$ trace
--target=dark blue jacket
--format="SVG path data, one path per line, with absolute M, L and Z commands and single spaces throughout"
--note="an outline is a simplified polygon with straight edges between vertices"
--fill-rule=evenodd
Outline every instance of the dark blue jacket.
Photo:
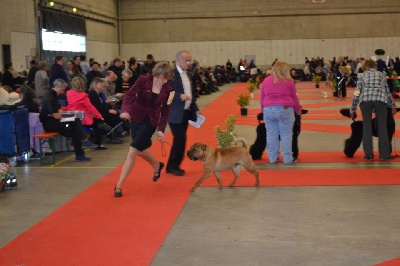
M 183 116 L 184 112 L 185 101 L 181 101 L 180 97 L 182 93 L 183 94 L 184 94 L 184 90 L 182 80 L 179 72 L 177 68 L 175 68 L 174 71 L 174 76 L 172 80 L 168 81 L 168 84 L 172 87 L 175 92 L 174 98 L 170 107 L 170 112 L 169 123 L 173 123 L 177 124 L 182 123 Z M 199 109 L 196 103 L 195 91 L 193 90 L 192 81 L 191 83 L 192 96 L 192 100 L 190 108 L 193 112 L 195 112 L 199 111 Z M 191 81 L 191 76 L 189 72 L 187 72 L 188 74 L 189 80 Z

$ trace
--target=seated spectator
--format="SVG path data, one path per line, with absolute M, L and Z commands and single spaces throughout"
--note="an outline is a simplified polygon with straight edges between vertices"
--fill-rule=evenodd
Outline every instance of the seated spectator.
M 85 112 L 85 116 L 82 121 L 83 126 L 88 126 L 92 128 L 94 133 L 94 142 L 97 146 L 94 150 L 103 150 L 108 149 L 102 145 L 102 125 L 104 124 L 104 120 L 102 116 L 98 111 L 91 103 L 88 96 L 85 91 L 85 84 L 84 80 L 79 77 L 76 77 L 71 80 L 72 89 L 66 92 L 68 105 L 67 108 L 71 111 L 81 111 Z
M 34 90 L 30 87 L 26 85 L 24 85 L 20 87 L 21 91 L 21 104 L 23 104 L 28 110 L 28 112 L 33 113 L 39 113 L 39 105 L 37 101 L 36 100 L 36 95 Z
M 297 81 L 301 80 L 301 75 L 296 72 L 296 69 L 291 69 L 290 71 L 290 75 L 293 80 Z
M 229 75 L 225 69 L 225 66 L 223 65 L 221 65 L 219 70 L 220 76 L 221 74 L 221 79 L 223 83 L 230 83 L 231 79 L 230 75 Z
M 107 99 L 107 104 L 112 104 L 110 98 L 116 98 L 120 100 L 123 98 L 124 94 L 122 93 L 116 93 L 116 86 L 117 76 L 113 71 L 109 70 L 106 73 L 104 78 L 107 83 L 105 90 L 103 92 Z
M 89 99 L 93 106 L 97 109 L 104 119 L 105 123 L 109 125 L 114 128 L 115 127 L 123 121 L 119 118 L 119 114 L 117 110 L 112 108 L 107 107 L 105 99 L 101 95 L 106 89 L 107 82 L 105 82 L 105 79 L 95 78 L 92 82 L 89 91 Z M 111 143 L 116 144 L 120 144 L 123 142 L 117 138 L 118 132 L 117 130 L 114 130 L 109 136 Z
M 56 79 L 53 84 L 53 88 L 48 92 L 45 95 L 42 100 L 40 114 L 40 120 L 43 125 L 44 130 L 47 132 L 58 132 L 62 135 L 66 137 L 72 138 L 72 145 L 74 146 L 75 158 L 76 161 L 89 161 L 92 159 L 85 156 L 81 141 L 83 140 L 84 136 L 83 132 L 82 123 L 80 119 L 76 118 L 75 121 L 69 122 L 61 122 L 62 112 L 61 107 L 58 100 L 58 96 L 63 94 L 67 88 L 67 84 L 64 80 L 60 79 Z
M 217 86 L 218 86 L 218 84 L 217 80 L 213 75 L 213 69 L 210 67 L 209 66 L 205 72 L 204 70 L 204 76 L 205 76 L 208 83 L 208 87 L 210 88 L 211 92 L 215 92 L 219 90 Z
M 118 93 L 123 93 L 124 95 L 124 97 L 126 93 L 134 83 L 134 81 L 132 77 L 132 71 L 129 69 L 125 69 L 122 71 L 121 82 L 117 82 L 116 91 Z
M 236 82 L 238 80 L 239 76 L 239 74 L 233 66 L 229 74 L 230 76 L 231 82 Z
M 200 95 L 204 95 L 211 94 L 211 92 L 208 88 L 208 85 L 206 79 L 203 74 L 202 72 L 202 68 L 200 67 L 196 67 L 192 80 L 193 84 L 193 87 L 196 88 L 196 95 L 194 96 L 199 97 Z
M 108 69 L 108 71 L 112 71 L 117 77 L 115 81 L 118 82 L 121 80 L 122 74 L 123 69 L 124 71 L 124 66 L 121 58 L 120 57 L 116 57 L 113 61 L 112 64 Z
M 89 90 L 91 82 L 92 82 L 95 77 L 103 78 L 101 77 L 103 77 L 100 71 L 99 72 L 100 66 L 100 64 L 98 62 L 94 61 L 91 65 L 91 69 L 86 75 L 86 81 L 87 79 L 86 86 L 87 90 Z
M 13 75 L 14 69 L 12 63 L 6 63 L 5 66 L 5 71 L 2 77 L 2 82 L 1 80 L 2 85 L 6 85 L 12 88 L 12 90 L 15 90 L 16 88 L 16 83 L 15 79 Z

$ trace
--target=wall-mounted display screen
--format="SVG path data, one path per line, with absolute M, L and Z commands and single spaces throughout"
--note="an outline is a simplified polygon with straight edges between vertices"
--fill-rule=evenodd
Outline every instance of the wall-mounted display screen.
M 79 35 L 67 34 L 60 32 L 52 32 L 45 30 L 47 29 L 42 29 L 42 49 L 45 51 L 58 51 L 81 52 L 86 52 L 86 36 Z

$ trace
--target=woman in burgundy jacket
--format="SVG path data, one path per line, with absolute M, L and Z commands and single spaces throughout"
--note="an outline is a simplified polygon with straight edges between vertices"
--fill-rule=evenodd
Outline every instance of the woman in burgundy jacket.
M 170 64 L 166 62 L 160 62 L 154 68 L 151 75 L 146 76 L 142 75 L 130 89 L 127 93 L 122 103 L 120 119 L 130 119 L 131 123 L 131 134 L 132 142 L 125 162 L 120 175 L 120 179 L 114 189 L 114 197 L 122 197 L 122 185 L 134 166 L 136 158 L 139 155 L 153 166 L 155 173 L 153 177 L 153 181 L 157 181 L 160 177 L 160 173 L 165 164 L 157 161 L 148 149 L 152 144 L 151 137 L 157 131 L 158 140 L 164 143 L 165 139 L 164 132 L 167 124 L 170 112 L 170 106 L 173 96 L 172 89 L 166 82 L 172 78 L 172 68 Z

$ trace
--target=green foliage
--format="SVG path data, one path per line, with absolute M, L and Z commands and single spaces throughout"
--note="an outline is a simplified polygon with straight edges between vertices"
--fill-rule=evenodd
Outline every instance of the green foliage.
M 234 140 L 236 135 L 234 131 L 235 122 L 236 120 L 236 116 L 232 114 L 230 115 L 229 115 L 225 121 L 226 130 L 222 130 L 220 126 L 218 124 L 215 128 L 215 131 L 217 136 L 217 140 L 219 148 L 223 148 L 230 147 L 232 144 Z
M 255 82 L 253 82 L 250 78 L 247 82 L 247 88 L 251 94 L 252 93 L 253 93 L 256 88 L 256 86 Z
M 320 84 L 319 83 L 321 80 L 321 76 L 317 75 L 315 75 L 313 79 L 316 84 Z
M 376 49 L 375 52 L 376 55 L 381 56 L 385 54 L 385 51 L 382 49 Z
M 243 93 L 240 93 L 236 101 L 237 101 L 238 105 L 242 108 L 243 108 L 247 107 L 250 103 L 250 94 L 245 92 L 241 92 Z

